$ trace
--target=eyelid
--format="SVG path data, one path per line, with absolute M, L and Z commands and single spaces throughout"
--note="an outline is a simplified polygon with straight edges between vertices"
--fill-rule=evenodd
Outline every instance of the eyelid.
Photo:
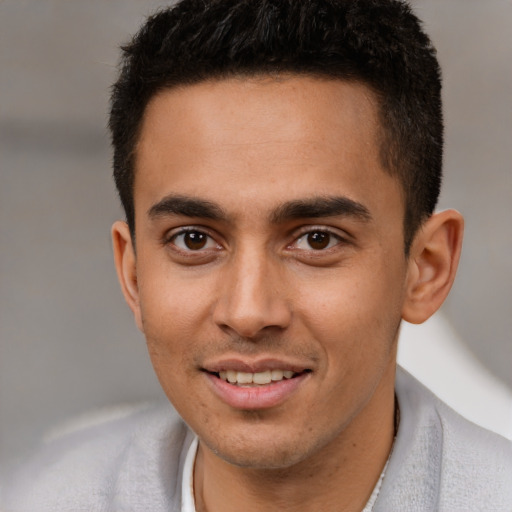
M 351 238 L 350 234 L 345 231 L 330 226 L 320 225 L 306 225 L 308 226 L 303 226 L 293 234 L 293 241 L 288 245 L 292 245 L 305 236 L 313 232 L 319 232 L 326 233 L 336 238 L 342 242 L 349 242 Z
M 213 235 L 210 229 L 204 226 L 198 225 L 186 225 L 173 228 L 167 231 L 162 238 L 162 245 L 168 245 L 172 244 L 178 251 L 185 252 L 195 253 L 206 252 L 212 248 L 194 251 L 186 251 L 175 245 L 172 241 L 179 236 L 185 234 L 189 232 L 198 232 L 203 234 L 210 238 L 216 244 L 217 248 L 222 247 L 222 244 L 218 240 L 218 236 Z

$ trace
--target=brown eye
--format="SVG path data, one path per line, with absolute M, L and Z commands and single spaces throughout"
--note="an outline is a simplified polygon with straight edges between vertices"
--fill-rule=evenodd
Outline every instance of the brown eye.
M 183 242 L 188 249 L 193 250 L 199 250 L 205 247 L 208 239 L 208 236 L 203 233 L 195 231 L 191 231 L 184 234 Z
M 343 239 L 339 236 L 327 230 L 314 229 L 305 233 L 293 244 L 296 249 L 307 251 L 321 251 L 329 249 L 343 242 Z
M 218 248 L 218 246 L 212 237 L 205 233 L 197 230 L 187 230 L 172 236 L 171 243 L 183 251 L 198 251 Z
M 331 240 L 331 236 L 329 233 L 316 231 L 308 234 L 307 237 L 307 242 L 312 249 L 317 250 L 321 250 L 327 248 L 329 245 Z

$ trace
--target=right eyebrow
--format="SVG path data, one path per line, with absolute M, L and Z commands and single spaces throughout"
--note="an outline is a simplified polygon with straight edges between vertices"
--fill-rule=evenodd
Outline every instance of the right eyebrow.
M 172 215 L 179 215 L 179 216 L 204 218 L 214 220 L 226 220 L 227 216 L 220 206 L 212 202 L 205 200 L 182 195 L 168 195 L 148 209 L 148 216 L 152 219 Z

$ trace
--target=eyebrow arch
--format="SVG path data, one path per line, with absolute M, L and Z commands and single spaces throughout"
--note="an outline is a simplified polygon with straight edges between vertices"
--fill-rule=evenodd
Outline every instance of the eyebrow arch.
M 188 217 L 196 217 L 214 220 L 224 220 L 228 217 L 223 210 L 216 204 L 206 200 L 180 195 L 168 195 L 151 207 L 148 211 L 148 216 L 153 219 L 160 217 L 172 215 L 176 215 Z
M 338 216 L 352 217 L 360 221 L 369 222 L 372 218 L 368 209 L 362 204 L 343 196 L 322 196 L 309 199 L 295 200 L 290 201 L 278 207 L 271 215 L 271 223 L 280 223 L 289 220 L 293 220 L 307 218 L 333 217 Z

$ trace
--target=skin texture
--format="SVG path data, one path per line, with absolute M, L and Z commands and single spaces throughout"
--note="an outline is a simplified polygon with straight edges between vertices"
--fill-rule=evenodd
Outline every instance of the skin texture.
M 409 258 L 404 255 L 403 224 L 404 206 L 399 182 L 383 170 L 379 158 L 379 128 L 374 97 L 364 85 L 290 76 L 220 80 L 161 92 L 148 104 L 136 152 L 135 207 L 136 248 L 125 223 L 119 222 L 112 227 L 116 264 L 123 292 L 146 339 L 154 369 L 167 396 L 201 440 L 194 472 L 194 491 L 198 510 L 362 510 L 390 453 L 394 431 L 394 379 L 397 336 L 401 319 L 422 323 L 441 305 L 453 281 L 462 239 L 462 218 L 453 210 L 431 216 L 414 239 Z M 292 368 L 305 371 L 292 389 L 274 403 L 244 402 L 244 395 L 236 395 L 235 406 L 218 394 L 213 373 L 228 366 L 235 369 Z

